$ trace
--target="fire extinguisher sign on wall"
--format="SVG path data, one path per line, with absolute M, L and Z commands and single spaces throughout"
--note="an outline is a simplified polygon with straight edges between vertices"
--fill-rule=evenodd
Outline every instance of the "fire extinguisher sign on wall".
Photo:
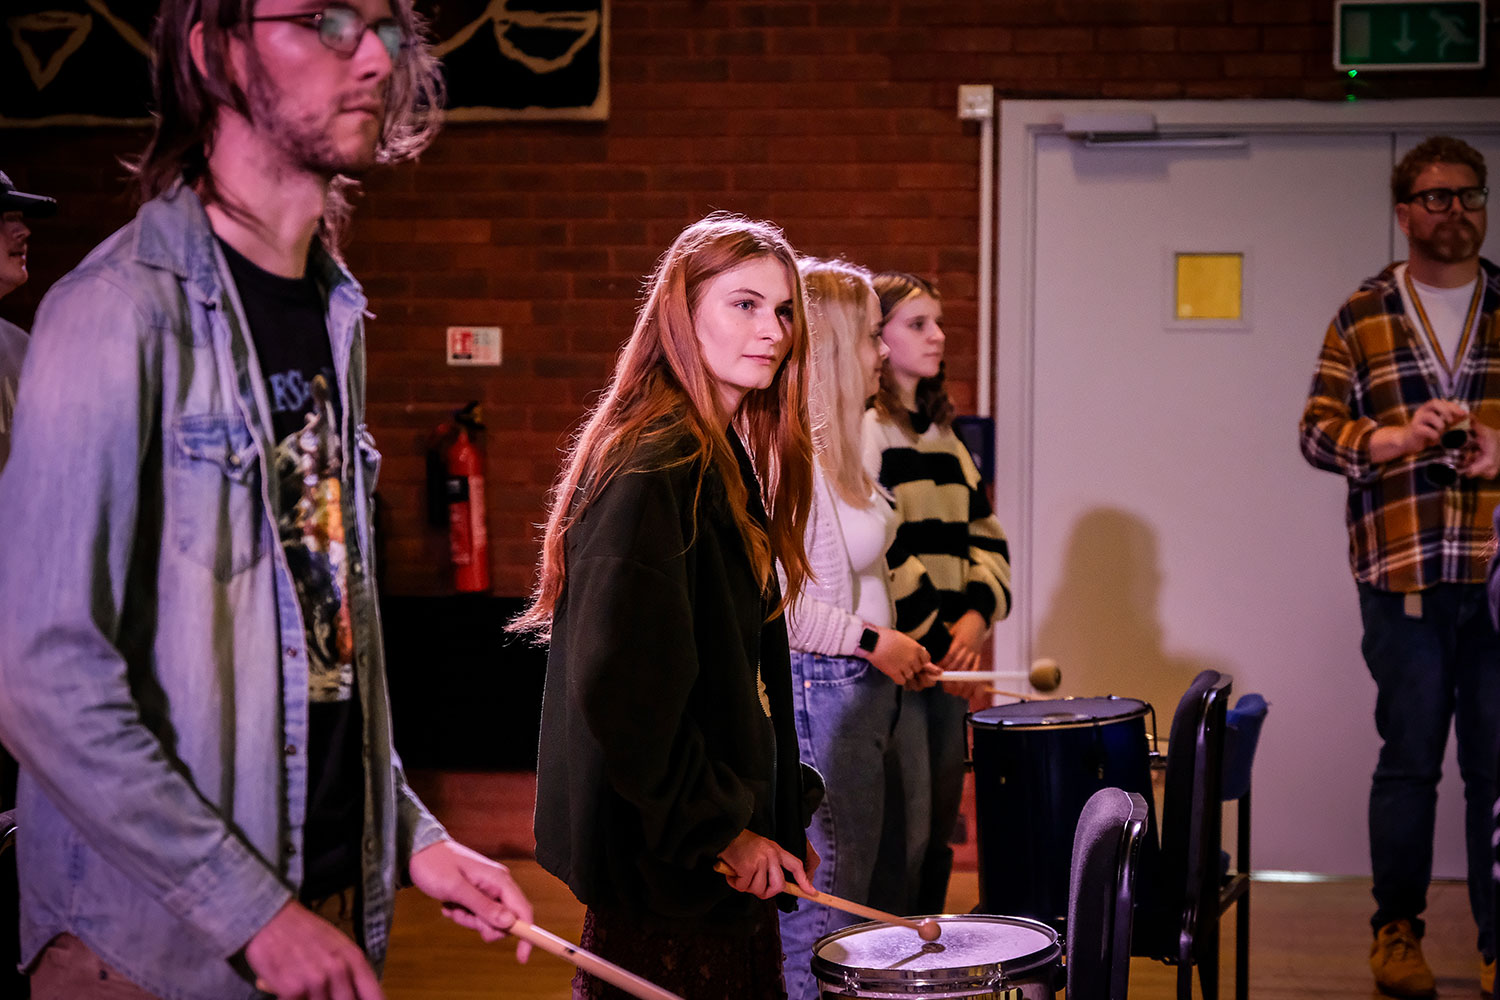
M 455 589 L 461 592 L 487 592 L 490 584 L 482 454 L 471 438 L 483 429 L 477 403 L 471 403 L 455 413 L 453 436 L 444 453 L 445 481 L 450 548 Z

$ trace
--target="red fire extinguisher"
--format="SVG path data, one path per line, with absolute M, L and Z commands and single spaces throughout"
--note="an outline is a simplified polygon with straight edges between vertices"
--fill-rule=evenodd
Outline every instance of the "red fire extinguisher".
M 488 592 L 490 585 L 490 576 L 484 496 L 483 456 L 471 437 L 483 430 L 478 403 L 472 402 L 455 412 L 449 440 L 444 451 L 445 481 L 450 549 L 455 589 L 460 592 Z

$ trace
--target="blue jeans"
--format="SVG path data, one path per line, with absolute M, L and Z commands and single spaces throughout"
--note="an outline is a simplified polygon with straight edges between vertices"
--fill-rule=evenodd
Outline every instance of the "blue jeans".
M 920 820 L 915 829 L 926 832 L 926 816 L 907 817 L 907 802 L 915 809 L 924 808 L 926 797 L 903 787 L 897 738 L 904 694 L 891 680 L 864 660 L 792 651 L 795 716 L 801 759 L 822 772 L 828 790 L 809 827 L 808 837 L 822 860 L 813 879 L 818 890 L 883 908 L 905 909 L 909 859 L 921 854 L 905 842 L 907 823 Z M 860 920 L 836 909 L 803 901 L 795 912 L 780 914 L 788 1000 L 816 1000 L 819 987 L 809 967 L 814 944 L 824 935 Z
M 1465 823 L 1470 905 L 1479 929 L 1478 947 L 1487 958 L 1495 955 L 1490 836 L 1500 742 L 1500 640 L 1491 622 L 1484 585 L 1440 584 L 1420 593 L 1420 618 L 1406 615 L 1406 595 L 1358 585 L 1364 629 L 1363 653 L 1377 688 L 1376 722 L 1382 745 L 1373 778 L 1368 816 L 1376 907 L 1371 926 L 1378 928 L 1393 920 L 1409 919 L 1420 936 L 1431 870 L 1437 792 L 1451 718 L 1456 732 L 1459 767 L 1465 790 Z

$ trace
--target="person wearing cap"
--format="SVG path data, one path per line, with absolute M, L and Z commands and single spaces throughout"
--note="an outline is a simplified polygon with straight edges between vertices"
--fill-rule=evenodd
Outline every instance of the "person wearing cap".
M 411 0 L 162 0 L 152 40 L 156 111 L 148 147 L 133 165 L 143 204 L 134 218 L 49 289 L 36 314 L 0 505 L 7 552 L 0 562 L 0 737 L 21 763 L 18 805 L 22 956 L 35 1000 L 254 1000 L 276 997 L 378 1000 L 398 886 L 415 885 L 457 923 L 494 942 L 533 912 L 507 867 L 455 843 L 410 787 L 394 747 L 374 570 L 374 488 L 380 457 L 366 423 L 365 294 L 338 255 L 349 189 L 376 164 L 412 159 L 436 134 L 441 80 Z
M 0 171 L 0 299 L 12 292 L 28 281 L 27 256 L 30 231 L 25 220 L 50 216 L 56 212 L 56 202 L 52 198 L 18 191 L 8 176 Z M 0 317 L 0 471 L 4 468 L 10 452 L 10 433 L 21 367 L 29 338 L 25 330 Z M 0 809 L 11 805 L 12 781 L 8 773 L 0 781 Z

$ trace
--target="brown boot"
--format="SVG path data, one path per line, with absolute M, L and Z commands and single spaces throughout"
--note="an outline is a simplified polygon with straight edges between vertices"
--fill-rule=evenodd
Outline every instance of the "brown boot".
M 1413 930 L 1410 921 L 1402 919 L 1385 924 L 1377 933 L 1371 947 L 1370 964 L 1378 988 L 1386 994 L 1399 997 L 1430 997 L 1435 992 L 1435 979 L 1421 952 L 1420 943 Z
M 1481 994 L 1487 997 L 1492 997 L 1495 991 L 1496 963 L 1495 959 L 1485 959 L 1482 955 L 1479 980 Z

